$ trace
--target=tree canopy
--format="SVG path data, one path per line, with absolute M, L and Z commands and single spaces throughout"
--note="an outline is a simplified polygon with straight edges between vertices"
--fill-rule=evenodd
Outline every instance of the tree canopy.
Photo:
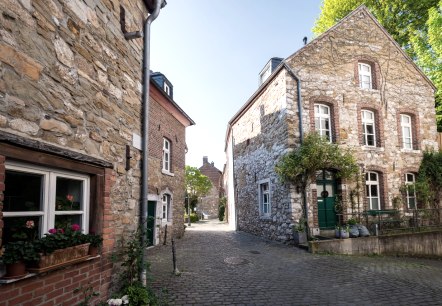
M 207 195 L 211 188 L 212 184 L 209 178 L 201 173 L 198 168 L 189 166 L 185 166 L 185 181 L 186 191 L 189 197 L 192 204 L 197 201 L 198 198 Z
M 299 185 L 304 189 L 312 178 L 314 178 L 318 170 L 327 169 L 338 169 L 337 176 L 343 178 L 349 178 L 358 173 L 359 169 L 355 159 L 349 150 L 342 149 L 337 144 L 333 144 L 316 133 L 311 133 L 306 135 L 305 139 L 301 146 L 294 150 L 285 154 L 278 163 L 275 169 L 280 178 L 284 182 L 291 182 Z
M 323 0 L 321 8 L 321 12 L 312 31 L 317 35 L 325 31 L 336 23 L 361 4 L 365 4 L 378 20 L 390 34 L 434 83 L 437 89 L 436 96 L 436 106 L 438 130 L 442 132 L 442 16 L 442 0 L 328 0 Z

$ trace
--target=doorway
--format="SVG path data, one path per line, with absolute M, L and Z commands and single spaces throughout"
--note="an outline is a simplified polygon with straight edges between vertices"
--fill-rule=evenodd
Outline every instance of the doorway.
M 148 245 L 150 246 L 154 245 L 154 239 L 155 221 L 156 205 L 156 201 L 148 201 L 147 208 L 147 225 L 146 223 L 147 229 L 147 233 Z
M 336 214 L 335 208 L 336 192 L 337 186 L 335 172 L 328 170 L 319 170 L 316 175 L 317 193 L 318 215 L 318 221 L 320 229 L 334 229 L 337 224 L 338 218 Z

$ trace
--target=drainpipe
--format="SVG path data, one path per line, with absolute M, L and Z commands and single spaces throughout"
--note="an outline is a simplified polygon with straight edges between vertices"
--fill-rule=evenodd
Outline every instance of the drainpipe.
M 163 0 L 154 0 L 153 9 L 152 11 L 145 21 L 144 26 L 143 68 L 142 75 L 143 80 L 142 95 L 142 118 L 143 122 L 142 129 L 142 137 L 143 141 L 142 146 L 143 149 L 142 154 L 141 192 L 140 215 L 140 224 L 145 227 L 147 219 L 148 191 L 148 159 L 149 143 L 148 139 L 149 111 L 150 72 L 150 27 L 152 22 L 158 17 L 162 4 Z M 139 276 L 141 282 L 146 285 L 146 279 L 147 273 L 145 265 L 147 254 L 146 249 L 143 250 L 142 265 L 142 270 Z M 145 245 L 146 239 L 145 235 L 142 235 L 141 240 L 141 245 Z
M 286 62 L 284 60 L 283 65 L 287 70 L 292 77 L 296 80 L 297 84 L 297 95 L 298 97 L 297 101 L 299 120 L 300 144 L 302 145 L 304 139 L 304 135 L 302 121 L 302 107 L 301 86 L 301 81 L 300 79 Z M 308 218 L 307 196 L 306 188 L 307 186 L 306 185 L 304 189 L 303 187 L 303 193 L 302 197 L 303 199 L 304 213 L 304 217 L 306 221 L 307 233 L 307 238 L 310 238 L 310 233 L 308 223 L 309 225 Z

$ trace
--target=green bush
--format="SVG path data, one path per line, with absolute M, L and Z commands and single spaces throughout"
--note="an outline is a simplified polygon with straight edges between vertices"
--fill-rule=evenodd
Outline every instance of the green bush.
M 218 210 L 218 217 L 220 221 L 224 221 L 225 215 L 225 210 L 227 201 L 226 197 L 224 197 L 220 199 Z
M 191 213 L 190 215 L 190 219 L 191 223 L 193 223 L 199 221 L 199 216 L 195 213 Z M 188 222 L 188 216 L 186 213 L 184 216 L 184 222 Z

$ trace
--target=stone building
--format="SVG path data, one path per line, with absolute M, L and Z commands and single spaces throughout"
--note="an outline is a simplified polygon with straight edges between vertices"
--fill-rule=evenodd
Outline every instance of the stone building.
M 301 217 L 301 195 L 295 186 L 281 183 L 274 170 L 281 156 L 300 145 L 301 137 L 312 131 L 316 131 L 344 148 L 351 148 L 361 167 L 362 186 L 356 194 L 354 184 L 336 179 L 336 172 L 331 169 L 318 174 L 317 182 L 308 186 L 307 199 L 309 225 L 313 235 L 335 226 L 337 218 L 334 208 L 336 195 L 342 196 L 344 203 L 350 205 L 349 194 L 353 191 L 353 200 L 359 204 L 359 211 L 387 209 L 393 208 L 392 199 L 401 195 L 400 186 L 414 181 L 425 149 L 437 149 L 434 98 L 435 87 L 370 13 L 365 6 L 361 6 L 327 31 L 281 62 L 269 75 L 264 68 L 259 88 L 229 122 L 226 138 L 226 152 L 227 160 L 225 178 L 228 201 L 229 221 L 234 228 L 275 240 L 288 241 L 292 236 L 292 227 Z M 403 209 L 415 208 L 415 195 L 410 195 L 405 201 Z
M 101 256 L 67 266 L 61 269 L 31 274 L 22 279 L 0 280 L 0 305 L 40 304 L 45 305 L 77 305 L 83 298 L 81 293 L 74 293 L 74 289 L 90 287 L 101 295 L 91 302 L 107 299 L 111 288 L 118 287 L 114 276 L 115 268 L 110 256 L 123 236 L 138 227 L 140 211 L 141 155 L 140 141 L 141 129 L 142 61 L 143 39 L 126 41 L 122 31 L 137 31 L 148 14 L 143 1 L 129 0 L 120 1 L 0 0 L 0 246 L 10 241 L 18 222 L 34 220 L 37 235 L 41 236 L 60 224 L 79 223 L 85 233 L 94 231 L 104 237 Z M 151 242 L 155 244 L 163 242 L 166 225 L 168 229 L 167 238 L 183 235 L 184 170 L 186 146 L 185 128 L 195 122 L 173 101 L 172 92 L 152 78 L 150 82 L 148 212 L 153 217 Z M 61 212 L 55 204 L 57 197 L 65 197 L 70 193 L 77 208 Z M 0 271 L 4 275 L 4 267 L 0 264 Z
M 199 205 L 198 210 L 205 214 L 209 216 L 208 218 L 218 218 L 218 208 L 221 197 L 223 197 L 222 176 L 222 172 L 214 166 L 214 162 L 209 163 L 207 156 L 203 156 L 203 165 L 199 169 L 201 173 L 209 178 L 212 184 L 212 187 L 210 191 L 206 196 L 201 198 Z

